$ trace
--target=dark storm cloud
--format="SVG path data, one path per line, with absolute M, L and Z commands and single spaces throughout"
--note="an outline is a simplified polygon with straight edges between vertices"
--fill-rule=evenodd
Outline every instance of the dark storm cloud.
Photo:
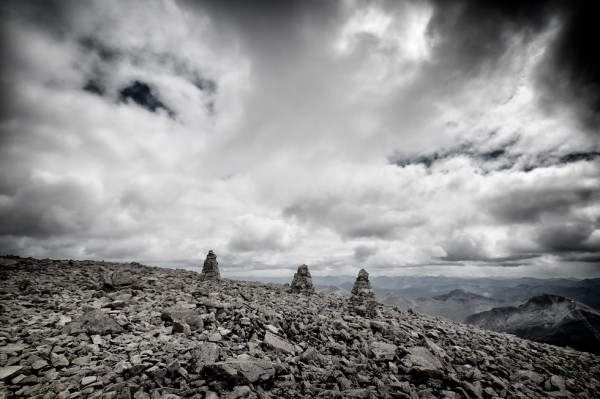
M 512 188 L 507 191 L 486 198 L 481 201 L 481 207 L 500 222 L 505 223 L 530 223 L 540 221 L 542 215 L 567 215 L 572 211 L 581 207 L 595 203 L 600 199 L 600 189 L 570 187 L 566 186 L 560 187 L 520 187 Z
M 600 27 L 597 22 L 600 9 L 600 3 L 593 0 L 579 0 L 571 1 L 549 0 L 521 1 L 517 0 L 489 1 L 464 0 L 455 2 L 435 1 L 435 13 L 429 27 L 430 34 L 440 38 L 442 42 L 436 53 L 437 67 L 446 70 L 445 79 L 461 79 L 466 76 L 476 75 L 487 69 L 497 67 L 501 57 L 510 49 L 512 37 L 509 33 L 519 33 L 527 37 L 538 34 L 557 18 L 561 26 L 558 38 L 549 50 L 537 72 L 539 88 L 544 92 L 543 103 L 549 108 L 570 106 L 592 131 L 599 126 L 600 118 L 600 63 L 594 38 L 600 37 Z
M 498 146 L 483 148 L 481 143 L 467 142 L 455 147 L 422 154 L 406 154 L 396 150 L 388 159 L 390 163 L 402 167 L 410 165 L 423 165 L 429 168 L 438 162 L 461 156 L 468 157 L 481 167 L 484 172 L 512 169 L 528 172 L 536 169 L 579 162 L 590 162 L 600 158 L 600 152 L 595 151 L 581 152 L 569 152 L 563 155 L 558 151 L 546 152 L 541 152 L 537 154 L 525 154 L 513 148 L 520 140 L 514 139 Z
M 537 233 L 537 241 L 545 252 L 564 254 L 569 252 L 574 253 L 593 253 L 600 256 L 600 247 L 598 247 L 600 241 L 594 242 L 589 241 L 594 230 L 600 227 L 600 220 L 597 224 L 589 221 L 587 222 L 574 222 L 547 224 L 540 226 Z
M 411 155 L 413 154 L 406 154 L 396 151 L 388 159 L 389 162 L 401 167 L 421 164 L 427 167 L 430 167 L 439 161 L 446 160 L 459 156 L 466 156 L 479 163 L 483 163 L 486 168 L 495 169 L 506 169 L 512 167 L 518 161 L 518 155 L 510 153 L 510 147 L 515 143 L 514 141 L 492 149 L 486 149 L 478 148 L 479 146 L 473 143 L 464 143 L 457 147 L 435 151 L 430 153 Z
M 32 182 L 28 185 L 20 187 L 14 195 L 8 196 L 6 192 L 0 208 L 0 219 L 4 222 L 0 223 L 0 235 L 39 237 L 49 237 L 84 232 L 89 228 L 95 217 L 99 206 L 99 199 L 93 187 L 83 182 L 68 180 L 60 181 L 42 181 Z
M 437 37 L 442 41 L 437 47 L 436 57 L 442 63 L 439 67 L 448 69 L 450 79 L 453 74 L 473 75 L 480 73 L 482 69 L 495 67 L 500 58 L 511 46 L 511 37 L 505 33 L 512 31 L 518 31 L 525 34 L 535 34 L 545 27 L 552 14 L 547 1 L 474 1 L 467 0 L 450 2 L 444 1 L 434 1 L 435 6 L 433 17 L 428 28 L 430 35 Z

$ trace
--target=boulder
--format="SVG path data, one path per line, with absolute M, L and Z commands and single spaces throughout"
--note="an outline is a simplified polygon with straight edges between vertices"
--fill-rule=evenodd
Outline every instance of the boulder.
M 188 309 L 178 306 L 174 306 L 163 310 L 161 314 L 161 320 L 168 322 L 174 323 L 178 323 L 184 327 L 184 324 L 188 324 L 191 330 L 194 331 L 201 330 L 203 327 L 203 322 L 199 314 L 192 310 Z M 182 328 L 182 332 L 184 332 Z
M 443 378 L 444 372 L 443 373 L 444 367 L 441 361 L 436 357 L 425 347 L 420 346 L 416 346 L 405 349 L 407 355 L 402 360 L 403 365 L 410 369 L 410 374 L 427 379 L 430 378 L 439 379 Z
M 371 354 L 375 360 L 379 360 L 392 361 L 396 353 L 397 346 L 395 345 L 382 342 L 373 342 L 371 345 Z

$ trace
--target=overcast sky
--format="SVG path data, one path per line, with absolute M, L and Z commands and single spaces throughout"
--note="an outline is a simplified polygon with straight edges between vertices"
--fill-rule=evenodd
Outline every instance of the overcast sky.
M 210 248 L 217 254 L 222 275 L 285 276 L 305 262 L 314 275 L 353 274 L 363 267 L 374 275 L 451 275 L 600 277 L 600 79 L 598 7 L 591 1 L 373 1 L 99 1 L 4 1 L 1 6 L 2 47 L 0 181 L 0 254 L 57 258 L 139 261 L 147 264 L 200 266 Z

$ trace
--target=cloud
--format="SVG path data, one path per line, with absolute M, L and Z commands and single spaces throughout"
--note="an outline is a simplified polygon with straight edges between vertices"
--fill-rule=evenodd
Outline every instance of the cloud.
M 215 250 L 226 273 L 285 274 L 304 262 L 322 274 L 354 273 L 359 265 L 376 273 L 473 273 L 571 275 L 561 264 L 579 268 L 579 275 L 598 274 L 587 264 L 594 261 L 598 230 L 598 143 L 594 128 L 595 60 L 577 50 L 592 45 L 568 46 L 596 32 L 583 13 L 590 10 L 588 2 L 570 6 L 557 2 L 415 2 L 411 1 L 335 2 L 310 1 L 260 2 L 168 1 L 113 3 L 33 2 L 1 7 L 3 95 L 0 116 L 0 217 L 0 251 L 43 257 L 85 257 L 199 265 L 209 248 Z
M 500 183 L 502 188 L 490 195 L 482 196 L 478 204 L 497 220 L 503 223 L 525 223 L 540 222 L 544 218 L 569 214 L 596 204 L 600 195 L 600 183 L 596 176 L 599 170 L 597 162 L 582 162 L 571 167 L 565 166 L 548 167 L 527 173 L 515 173 Z
M 554 223 L 544 226 L 538 230 L 537 240 L 544 250 L 554 253 L 569 252 L 591 252 L 600 253 L 600 250 L 597 249 L 600 242 L 597 237 L 592 237 L 592 233 L 599 227 L 599 223 L 576 223 L 570 222 L 568 223 Z
M 377 253 L 377 248 L 376 248 L 372 246 L 364 245 L 360 245 L 354 248 L 354 256 L 355 260 L 359 263 L 363 262 L 371 256 Z
M 242 252 L 279 251 L 287 249 L 296 244 L 300 233 L 294 226 L 287 224 L 280 220 L 272 219 L 260 218 L 250 214 L 239 217 L 234 221 L 235 232 L 228 244 L 229 249 L 236 252 Z
M 100 207 L 102 191 L 99 185 L 93 181 L 84 181 L 79 179 L 53 175 L 38 170 L 28 180 L 28 185 L 21 185 L 13 195 L 0 195 L 0 218 L 4 221 L 0 227 L 0 234 L 21 235 L 40 237 L 47 237 L 72 233 L 82 233 L 89 229 L 96 213 Z

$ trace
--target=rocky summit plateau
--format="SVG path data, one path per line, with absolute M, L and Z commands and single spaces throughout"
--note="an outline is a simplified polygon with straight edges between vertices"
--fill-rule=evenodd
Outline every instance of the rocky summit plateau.
M 598 398 L 600 390 L 600 357 L 593 354 L 520 339 L 512 335 L 485 330 L 384 305 L 374 305 L 370 298 L 362 298 L 294 291 L 288 286 L 205 277 L 195 271 L 149 267 L 136 263 L 23 259 L 15 256 L 0 258 L 0 398 L 163 398 L 457 398 Z

